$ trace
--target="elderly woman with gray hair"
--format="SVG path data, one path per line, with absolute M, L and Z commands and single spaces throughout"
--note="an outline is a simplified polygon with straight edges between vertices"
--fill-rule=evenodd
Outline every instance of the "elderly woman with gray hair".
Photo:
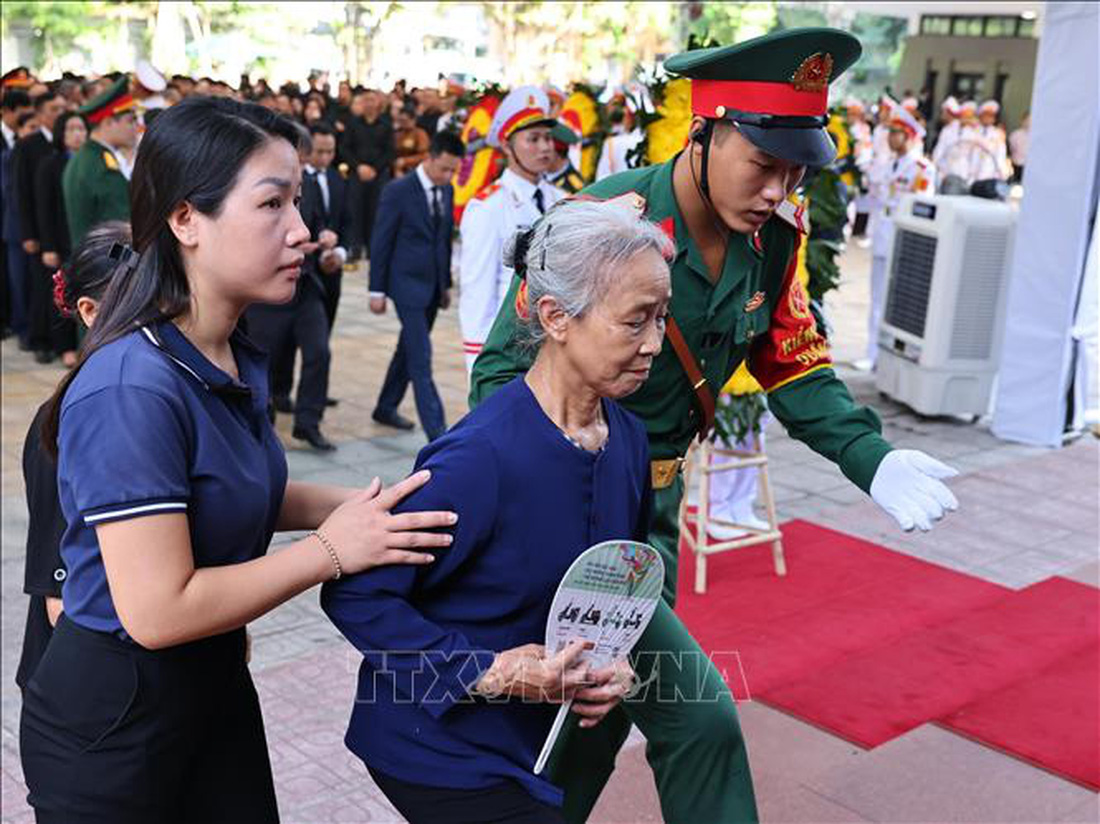
M 649 457 L 644 425 L 614 402 L 640 387 L 661 347 L 671 293 L 667 261 L 673 246 L 661 229 L 624 205 L 570 199 L 555 206 L 531 229 L 521 232 L 505 250 L 506 261 L 524 278 L 529 345 L 537 351 L 532 369 L 506 386 L 419 454 L 416 469 L 431 469 L 432 481 L 402 502 L 400 511 L 452 510 L 458 514 L 451 545 L 428 567 L 384 567 L 325 586 L 321 602 L 330 619 L 364 655 L 346 742 L 400 812 L 412 822 L 561 822 L 561 790 L 531 771 L 559 703 L 571 697 L 582 727 L 592 727 L 621 700 L 633 676 L 628 664 L 590 672 L 578 659 L 583 649 L 577 643 L 552 656 L 541 647 L 554 590 L 573 560 L 589 546 L 608 539 L 646 539 L 649 514 Z

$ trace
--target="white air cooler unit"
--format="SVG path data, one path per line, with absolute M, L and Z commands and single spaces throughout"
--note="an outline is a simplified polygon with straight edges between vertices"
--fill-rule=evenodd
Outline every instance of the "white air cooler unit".
M 890 253 L 887 295 L 879 337 L 876 382 L 878 390 L 925 415 L 985 415 L 989 410 L 994 381 L 998 369 L 1017 212 L 1005 203 L 968 196 L 934 195 L 906 195 L 894 215 L 896 229 Z

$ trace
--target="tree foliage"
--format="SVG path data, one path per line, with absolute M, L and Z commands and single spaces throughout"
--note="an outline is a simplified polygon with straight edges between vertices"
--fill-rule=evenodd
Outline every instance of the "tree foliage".
M 8 39 L 16 29 L 30 29 L 34 36 L 32 41 L 34 52 L 31 69 L 38 72 L 57 55 L 83 50 L 78 43 L 84 34 L 101 32 L 115 25 L 119 15 L 111 3 L 88 0 L 74 0 L 70 2 L 56 2 L 49 0 L 4 0 L 0 5 L 0 18 L 2 22 L 4 39 Z M 135 11 L 140 12 L 156 3 L 134 3 Z

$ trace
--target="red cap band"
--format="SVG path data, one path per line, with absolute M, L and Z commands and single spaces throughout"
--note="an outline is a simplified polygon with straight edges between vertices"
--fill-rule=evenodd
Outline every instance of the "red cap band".
M 787 116 L 822 116 L 826 114 L 828 103 L 828 88 L 817 91 L 797 91 L 792 84 L 760 81 L 733 81 L 692 79 L 692 114 L 709 118 L 720 117 L 717 113 L 719 107 L 753 113 Z
M 111 116 L 133 108 L 134 101 L 131 95 L 128 93 L 123 95 L 96 111 L 86 116 L 87 120 L 92 124 L 96 124 Z
M 550 119 L 548 114 L 540 108 L 526 108 L 521 110 L 507 120 L 501 127 L 499 133 L 499 139 L 502 141 L 506 140 L 515 130 L 531 123 Z
M 898 128 L 903 130 L 911 138 L 916 138 L 918 133 L 909 122 L 899 117 L 893 117 L 889 124 L 890 128 Z

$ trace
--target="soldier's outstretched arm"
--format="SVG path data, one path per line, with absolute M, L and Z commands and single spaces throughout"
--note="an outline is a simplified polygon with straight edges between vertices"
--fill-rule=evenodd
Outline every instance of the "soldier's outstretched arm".
M 873 410 L 857 405 L 841 380 L 835 375 L 827 342 L 818 331 L 806 295 L 796 271 L 797 247 L 786 272 L 769 331 L 753 345 L 749 360 L 750 370 L 768 393 L 769 408 L 792 436 L 837 464 L 846 477 L 870 495 L 905 530 L 930 529 L 933 522 L 957 507 L 957 502 L 942 480 L 955 474 L 954 470 L 919 451 L 894 449 L 881 435 L 881 422 Z

